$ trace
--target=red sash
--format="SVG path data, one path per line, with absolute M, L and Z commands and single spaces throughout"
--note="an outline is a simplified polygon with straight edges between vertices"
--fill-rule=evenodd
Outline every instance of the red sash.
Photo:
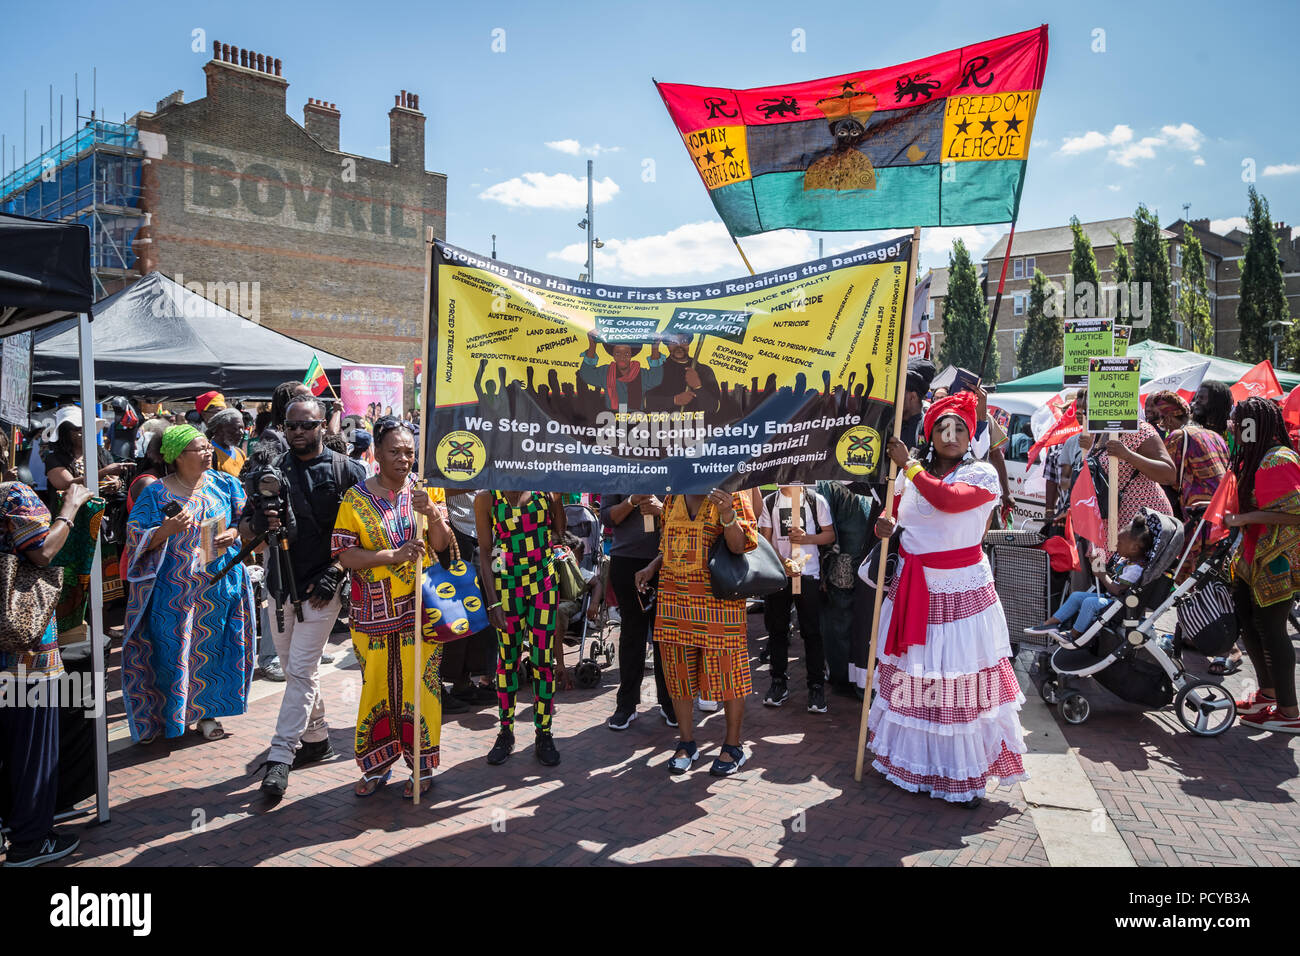
M 921 554 L 910 554 L 900 544 L 899 553 L 904 560 L 884 651 L 889 656 L 901 657 L 911 645 L 925 645 L 928 624 L 929 594 L 923 569 L 927 567 L 948 570 L 978 565 L 983 556 L 981 545 L 973 545 L 967 548 Z

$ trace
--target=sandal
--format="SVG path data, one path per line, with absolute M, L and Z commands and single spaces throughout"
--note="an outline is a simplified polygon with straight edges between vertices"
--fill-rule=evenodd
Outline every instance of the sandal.
M 421 797 L 427 795 L 431 790 L 433 786 L 433 775 L 432 774 L 421 779 L 420 792 Z M 414 800 L 414 775 L 407 780 L 403 793 L 403 799 Z
M 219 721 L 214 719 L 206 718 L 198 721 L 197 730 L 202 737 L 206 740 L 211 741 L 222 739 L 225 735 L 224 729 Z
M 669 772 L 674 775 L 685 774 L 699 757 L 699 748 L 695 742 L 679 741 L 678 747 L 667 764 Z M 685 752 L 684 756 L 676 756 L 681 752 Z
M 1242 662 L 1242 658 L 1218 657 L 1214 657 L 1211 662 L 1208 669 L 1209 674 L 1213 676 L 1226 676 L 1237 673 L 1241 668 Z
M 734 775 L 747 760 L 747 756 L 741 747 L 727 744 L 722 744 L 719 757 L 713 762 L 710 772 L 713 776 L 722 777 Z M 732 757 L 732 761 L 723 761 L 721 758 L 722 753 Z
M 372 796 L 386 785 L 391 777 L 392 773 L 391 768 L 378 777 L 371 777 L 363 776 L 354 788 L 354 794 L 359 798 L 366 798 Z

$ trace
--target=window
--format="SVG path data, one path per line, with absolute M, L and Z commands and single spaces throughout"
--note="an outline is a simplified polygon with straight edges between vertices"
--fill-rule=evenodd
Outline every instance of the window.
M 1025 313 L 1025 295 L 1018 294 L 1013 296 L 1013 315 L 1020 316 Z
M 1014 260 L 1012 265 L 1013 273 L 1013 279 L 1020 279 L 1024 278 L 1025 273 L 1024 269 L 1025 263 L 1023 259 L 1018 258 Z
M 1181 244 L 1176 244 L 1174 247 L 1174 263 L 1175 267 L 1182 267 L 1183 263 L 1183 248 Z
M 1010 440 L 1004 451 L 1004 456 L 1007 461 L 1027 463 L 1028 459 L 1028 453 L 1034 442 L 1030 428 L 1030 416 L 1022 414 L 1012 414 L 1007 430 Z
M 1210 281 L 1216 280 L 1216 261 L 1212 258 L 1207 261 L 1207 276 Z
M 1035 257 L 1025 257 L 1024 264 L 1025 277 L 1032 278 L 1035 268 Z
M 1023 338 L 1025 334 L 1025 330 L 1021 329 L 1022 330 L 1014 330 L 1013 335 L 1013 350 L 1018 357 L 1019 351 Z
M 1184 343 L 1184 323 L 1181 321 L 1175 321 L 1175 344 L 1179 347 L 1183 347 Z

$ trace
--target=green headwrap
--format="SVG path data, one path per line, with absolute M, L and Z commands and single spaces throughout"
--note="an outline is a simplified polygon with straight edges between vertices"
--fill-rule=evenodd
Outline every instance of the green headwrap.
M 168 464 L 172 464 L 194 439 L 203 437 L 201 432 L 189 424 L 172 425 L 165 430 L 162 436 L 160 451 L 164 461 Z

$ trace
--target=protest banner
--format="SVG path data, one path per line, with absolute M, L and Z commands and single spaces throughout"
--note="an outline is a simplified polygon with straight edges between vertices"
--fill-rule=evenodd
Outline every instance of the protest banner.
M 1136 432 L 1142 411 L 1139 398 L 1140 382 L 1140 358 L 1093 358 L 1090 362 L 1088 381 L 1087 427 L 1090 432 Z
M 1114 335 L 1113 342 L 1113 357 L 1123 357 L 1127 355 L 1127 350 L 1131 340 L 1133 330 L 1132 326 L 1128 326 L 1116 324 L 1113 331 Z
M 558 492 L 702 493 L 716 487 L 737 490 L 767 483 L 810 483 L 820 479 L 869 480 L 878 477 L 907 345 L 904 321 L 913 237 L 903 237 L 800 265 L 703 285 L 647 288 L 604 285 L 541 274 L 435 240 L 431 264 L 424 444 L 430 481 L 453 488 L 541 488 Z
M 353 365 L 341 365 L 341 392 L 344 416 L 358 415 L 372 422 L 385 415 L 404 416 L 403 404 L 405 369 L 399 366 Z
M 1090 358 L 1113 355 L 1114 323 L 1113 319 L 1090 319 L 1066 320 L 1063 347 L 1063 384 L 1067 386 L 1086 385 Z
M 32 366 L 33 334 L 29 332 L 19 332 L 0 340 L 0 419 L 16 426 L 27 427 L 29 415 Z

